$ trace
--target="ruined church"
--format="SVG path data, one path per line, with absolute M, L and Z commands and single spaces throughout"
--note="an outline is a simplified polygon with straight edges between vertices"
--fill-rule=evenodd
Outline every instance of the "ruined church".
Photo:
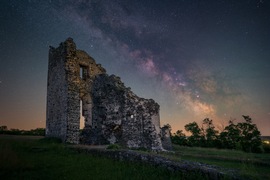
M 76 45 L 70 37 L 66 41 L 61 43 L 58 48 L 50 47 L 49 52 L 47 91 L 46 133 L 46 137 L 56 137 L 61 138 L 63 142 L 78 144 L 90 144 L 94 145 L 109 144 L 119 144 L 124 147 L 131 148 L 144 148 L 154 150 L 162 150 L 171 148 L 170 137 L 168 129 L 160 128 L 159 106 L 154 100 L 141 98 L 134 94 L 130 88 L 125 87 L 120 78 L 114 75 L 108 75 L 105 69 L 84 51 L 76 49 Z M 80 132 L 80 113 L 84 118 L 84 128 Z

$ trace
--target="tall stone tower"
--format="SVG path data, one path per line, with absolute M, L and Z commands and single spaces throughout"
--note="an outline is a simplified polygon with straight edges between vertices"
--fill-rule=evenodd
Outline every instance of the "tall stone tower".
M 65 42 L 61 43 L 58 48 L 50 47 L 49 54 L 47 97 L 46 137 L 59 137 L 65 142 L 77 144 L 79 143 L 90 144 L 112 144 L 117 143 L 130 148 L 138 148 L 142 147 L 154 150 L 162 150 L 162 135 L 160 126 L 159 111 L 159 106 L 153 99 L 148 100 L 137 96 L 121 82 L 120 78 L 113 75 L 110 76 L 106 74 L 106 70 L 84 51 L 77 50 L 75 44 L 70 37 Z M 80 135 L 80 100 L 82 103 L 82 115 L 85 120 L 85 127 Z
M 87 127 L 91 125 L 92 121 L 92 99 L 90 94 L 93 78 L 97 75 L 106 73 L 105 69 L 101 67 L 101 65 L 96 64 L 93 58 L 83 51 L 77 50 L 75 44 L 71 38 L 69 38 L 57 48 L 50 47 L 49 54 L 48 82 L 47 89 L 47 110 L 46 133 L 47 136 L 52 136 L 61 138 L 62 140 L 66 142 L 78 144 L 79 142 L 80 114 L 80 100 L 82 101 L 83 115 L 85 118 L 85 126 Z

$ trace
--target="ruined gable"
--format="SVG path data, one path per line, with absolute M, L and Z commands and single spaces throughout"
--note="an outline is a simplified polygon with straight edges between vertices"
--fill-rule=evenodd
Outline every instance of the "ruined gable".
M 47 109 L 46 132 L 46 136 L 59 137 L 65 142 L 73 143 L 96 144 L 111 144 L 118 143 L 125 147 L 134 148 L 143 148 L 159 150 L 163 150 L 161 139 L 162 134 L 160 129 L 159 106 L 154 100 L 141 98 L 136 95 L 128 88 L 123 83 L 120 78 L 114 75 L 109 76 L 104 68 L 85 52 L 77 49 L 75 44 L 71 38 L 69 38 L 57 48 L 50 48 L 49 55 L 48 83 L 47 92 Z M 82 101 L 82 114 L 85 119 L 85 126 L 81 135 L 79 131 L 80 123 L 80 101 Z

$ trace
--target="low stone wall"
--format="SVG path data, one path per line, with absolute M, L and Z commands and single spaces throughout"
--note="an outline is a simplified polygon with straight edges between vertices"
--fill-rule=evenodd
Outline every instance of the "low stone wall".
M 147 163 L 156 167 L 162 167 L 174 172 L 179 171 L 185 173 L 201 173 L 207 177 L 209 179 L 217 180 L 218 179 L 240 179 L 240 178 L 236 176 L 234 171 L 225 170 L 216 166 L 213 166 L 195 162 L 183 161 L 173 161 L 167 158 L 161 156 L 157 154 L 158 155 L 149 154 L 141 152 L 130 150 L 109 150 L 93 148 L 79 148 L 73 147 L 76 151 L 81 152 L 87 153 L 99 156 L 101 156 L 123 161 L 123 160 L 127 161 Z

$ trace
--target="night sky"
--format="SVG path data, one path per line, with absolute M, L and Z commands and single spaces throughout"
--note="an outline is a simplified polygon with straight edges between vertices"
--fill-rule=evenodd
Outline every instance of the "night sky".
M 29 129 L 40 127 L 45 127 L 46 115 L 46 94 L 49 46 L 58 47 L 59 43 L 65 41 L 68 37 L 72 37 L 78 48 L 84 50 L 106 69 L 109 74 L 114 74 L 121 77 L 126 86 L 131 87 L 132 91 L 141 97 L 153 99 L 160 104 L 161 125 L 168 123 L 173 127 L 173 131 L 184 128 L 185 124 L 195 121 L 200 124 L 205 117 L 212 118 L 216 126 L 221 129 L 231 118 L 238 122 L 243 120 L 242 115 L 249 115 L 257 126 L 263 135 L 270 135 L 270 1 L 262 0 L 126 0 L 0 0 L 0 125 L 6 125 L 10 128 Z

